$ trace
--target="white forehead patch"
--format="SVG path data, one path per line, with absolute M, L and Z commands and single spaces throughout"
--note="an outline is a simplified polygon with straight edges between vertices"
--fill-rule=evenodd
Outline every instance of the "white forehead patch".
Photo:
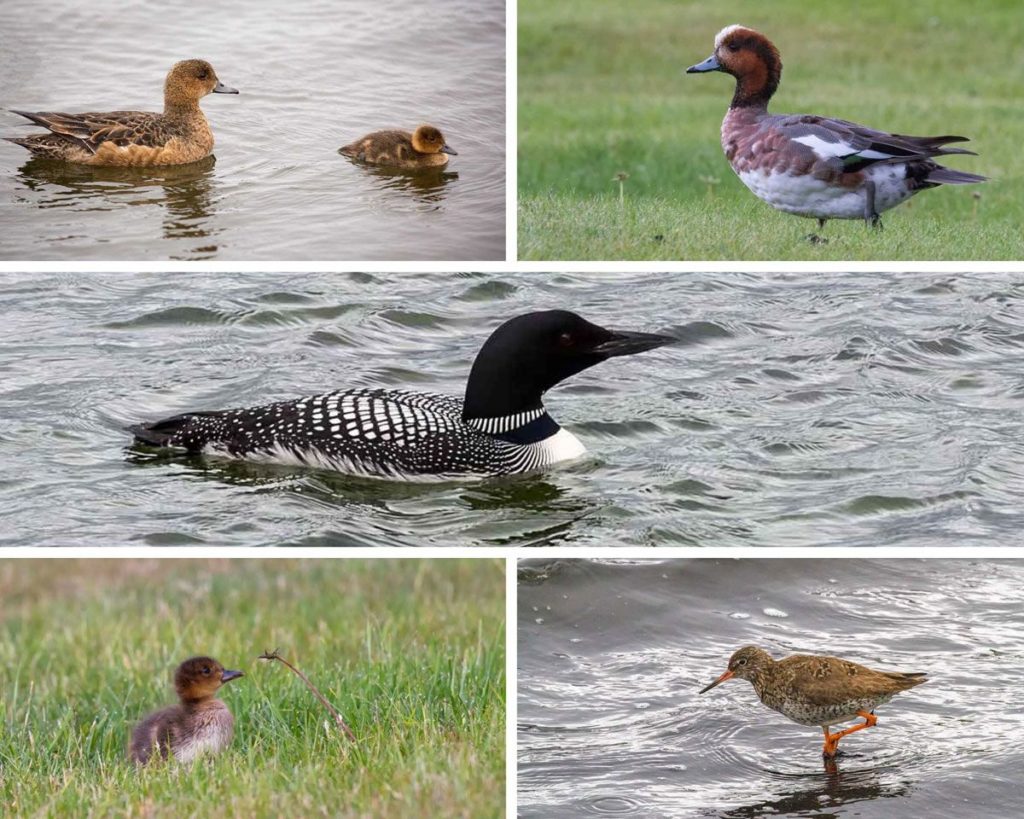
M 734 24 L 724 28 L 716 35 L 715 42 L 715 48 L 720 47 L 724 39 L 735 30 L 748 28 L 749 27 L 738 24 Z

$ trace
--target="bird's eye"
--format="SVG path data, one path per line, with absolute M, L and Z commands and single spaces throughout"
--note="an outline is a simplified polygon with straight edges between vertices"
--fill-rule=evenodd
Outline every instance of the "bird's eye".
M 209 666 L 204 666 L 203 670 L 203 674 L 208 676 L 211 672 L 211 670 Z
M 199 79 L 204 79 L 202 80 L 208 79 L 209 75 L 207 71 L 204 69 L 205 70 L 200 70 L 197 75 Z
M 559 335 L 558 340 L 559 345 L 563 347 L 571 346 L 573 342 L 573 338 L 571 334 L 567 332 L 564 332 Z
M 746 658 L 740 658 L 742 659 L 738 660 L 738 665 L 742 666 L 746 665 L 747 661 Z
M 735 52 L 740 51 L 740 45 L 737 43 L 729 43 L 727 46 L 730 51 Z

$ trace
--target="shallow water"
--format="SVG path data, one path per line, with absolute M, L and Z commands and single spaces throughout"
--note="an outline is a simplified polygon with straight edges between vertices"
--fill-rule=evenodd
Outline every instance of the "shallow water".
M 191 57 L 210 59 L 224 84 L 240 89 L 240 96 L 210 95 L 201 103 L 216 137 L 215 159 L 170 169 L 95 169 L 32 160 L 22 147 L 0 140 L 0 258 L 24 260 L 67 259 L 167 260 L 504 259 L 505 200 L 505 118 L 504 3 L 500 0 L 395 0 L 383 14 L 377 5 L 313 2 L 284 5 L 266 2 L 193 4 L 173 8 L 147 0 L 111 8 L 69 0 L 40 4 L 17 0 L 0 5 L 0 107 L 40 111 L 161 110 L 163 78 L 174 61 Z M 438 125 L 458 154 L 443 173 L 393 174 L 357 166 L 336 150 L 371 130 L 388 127 L 413 128 L 422 121 Z M 42 132 L 20 117 L 0 109 L 0 137 Z
M 1020 544 L 1024 487 L 1024 285 L 1010 277 L 889 274 L 714 275 L 394 274 L 206 274 L 2 275 L 0 290 L 0 544 L 429 544 L 958 546 Z M 591 454 L 579 462 L 539 475 L 471 484 L 414 485 L 351 479 L 331 473 L 212 460 L 152 460 L 127 454 L 125 425 L 193 410 L 248 406 L 338 388 L 380 385 L 461 394 L 475 352 L 494 328 L 513 314 L 551 307 L 570 308 L 606 326 L 677 334 L 682 343 L 594 367 L 552 390 L 545 401 L 552 415 L 581 439 Z
M 631 564 L 582 561 L 529 561 L 520 564 L 518 645 L 519 811 L 520 817 L 607 816 L 751 818 L 769 816 L 1002 818 L 1024 814 L 1024 794 L 1017 775 L 1024 758 L 1019 738 L 1024 727 L 1024 565 L 962 560 L 804 560 L 658 561 Z M 749 642 L 761 645 L 777 657 L 795 653 L 832 653 L 876 668 L 927 672 L 931 680 L 878 708 L 878 725 L 843 739 L 835 766 L 822 762 L 820 729 L 799 726 L 761 705 L 748 682 L 731 680 L 700 697 L 697 692 L 724 672 L 731 652 Z

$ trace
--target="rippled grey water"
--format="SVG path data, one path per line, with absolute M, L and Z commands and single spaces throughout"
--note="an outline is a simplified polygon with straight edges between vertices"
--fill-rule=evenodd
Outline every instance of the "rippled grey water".
M 33 161 L 23 148 L 0 140 L 0 258 L 26 260 L 61 259 L 175 260 L 504 259 L 505 218 L 505 41 L 503 0 L 396 0 L 387 4 L 230 2 L 169 5 L 148 0 L 113 6 L 66 0 L 48 3 L 5 0 L 0 11 L 0 108 L 72 111 L 161 110 L 163 78 L 174 61 L 191 57 L 209 58 L 225 84 L 241 89 L 238 97 L 211 95 L 201 103 L 216 137 L 215 159 L 170 169 L 96 169 Z M 422 121 L 437 124 L 458 153 L 444 173 L 411 175 L 382 172 L 351 164 L 336 149 L 371 130 L 386 127 L 413 128 Z M 20 117 L 0 109 L 0 137 L 40 132 Z
M 1024 284 L 1011 277 L 920 274 L 681 275 L 675 274 L 206 274 L 2 275 L 0 283 L 0 544 L 437 544 L 921 546 L 1020 544 L 1024 518 Z M 125 425 L 190 410 L 245 406 L 336 388 L 383 385 L 461 394 L 474 355 L 491 330 L 511 315 L 552 306 L 573 309 L 599 324 L 678 334 L 680 345 L 601 364 L 549 392 L 546 406 L 587 445 L 590 457 L 546 474 L 472 484 L 411 485 L 349 479 L 334 474 L 209 460 L 144 460 L 127 455 Z
M 520 817 L 607 816 L 751 818 L 768 816 L 1005 818 L 1024 814 L 1024 795 L 1018 773 L 1024 758 L 1020 742 L 1024 721 L 1024 568 L 1020 563 L 955 560 L 705 560 L 640 562 L 528 561 L 520 564 L 518 645 L 519 811 Z M 760 704 L 749 682 L 733 680 L 700 697 L 697 692 L 724 671 L 731 651 L 749 642 L 763 646 L 777 658 L 794 653 L 830 653 L 882 669 L 926 671 L 932 679 L 878 709 L 878 726 L 844 739 L 834 767 L 822 762 L 820 729 L 798 726 Z

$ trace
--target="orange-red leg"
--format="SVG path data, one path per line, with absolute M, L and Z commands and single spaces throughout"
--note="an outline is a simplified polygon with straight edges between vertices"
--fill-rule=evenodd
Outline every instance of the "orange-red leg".
M 837 754 L 839 740 L 848 735 L 860 730 L 872 727 L 877 723 L 877 719 L 872 712 L 858 711 L 857 715 L 863 718 L 865 722 L 856 725 L 833 734 L 829 734 L 827 728 L 823 728 L 825 739 L 823 750 L 823 755 L 828 758 L 832 758 Z

